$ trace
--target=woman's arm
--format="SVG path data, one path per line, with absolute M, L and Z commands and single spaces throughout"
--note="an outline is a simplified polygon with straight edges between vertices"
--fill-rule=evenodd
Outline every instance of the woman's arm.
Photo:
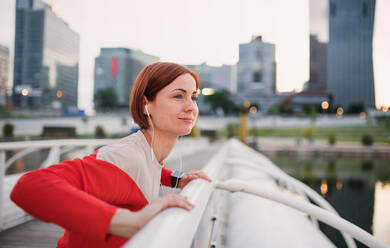
M 137 212 L 133 212 L 126 209 L 118 209 L 114 215 L 109 226 L 108 233 L 124 237 L 131 237 L 137 232 L 156 215 L 163 210 L 169 207 L 179 207 L 187 210 L 191 210 L 194 206 L 190 203 L 186 197 L 181 195 L 175 194 L 168 194 L 160 198 L 156 199 L 146 206 L 141 210 Z
M 44 169 L 40 169 L 29 172 L 21 177 L 13 189 L 10 197 L 17 205 L 33 216 L 43 221 L 52 222 L 66 229 L 94 239 L 105 240 L 110 221 L 118 208 L 86 192 L 92 181 L 96 184 L 100 182 L 105 182 L 103 178 L 111 177 L 111 180 L 116 180 L 114 171 L 106 166 L 87 166 L 79 159 L 75 159 L 71 161 L 65 161 L 57 165 L 54 165 Z

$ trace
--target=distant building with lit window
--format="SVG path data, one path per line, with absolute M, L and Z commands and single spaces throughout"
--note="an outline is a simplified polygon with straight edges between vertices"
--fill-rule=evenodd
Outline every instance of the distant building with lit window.
M 130 93 L 137 76 L 143 67 L 149 64 L 159 61 L 159 58 L 142 52 L 140 51 L 127 48 L 117 48 L 101 48 L 99 56 L 95 58 L 94 81 L 94 94 L 95 96 L 99 90 L 114 89 L 117 97 L 118 105 L 121 107 L 128 107 Z M 95 105 L 96 107 L 96 98 L 94 98 Z
M 38 108 L 58 108 L 77 107 L 78 99 L 78 79 L 79 47 L 80 39 L 78 34 L 70 28 L 68 24 L 56 13 L 53 7 L 40 0 L 16 0 L 16 9 L 15 37 L 14 60 L 13 99 L 14 104 L 21 107 Z

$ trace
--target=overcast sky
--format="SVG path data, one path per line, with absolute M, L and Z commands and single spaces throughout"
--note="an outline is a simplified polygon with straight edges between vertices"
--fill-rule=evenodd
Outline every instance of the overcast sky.
M 98 55 L 100 47 L 114 47 L 121 46 L 139 50 L 157 56 L 162 60 L 186 64 L 197 64 L 205 62 L 210 65 L 235 64 L 238 60 L 238 44 L 250 42 L 252 35 L 262 35 L 264 41 L 276 44 L 277 76 L 277 91 L 287 91 L 301 88 L 308 79 L 309 73 L 309 0 L 185 0 L 129 0 L 45 0 L 54 6 L 69 26 L 80 34 L 79 108 L 92 109 L 94 57 Z M 377 105 L 385 104 L 390 105 L 390 48 L 389 17 L 385 16 L 390 12 L 390 0 L 377 0 L 374 46 L 374 56 Z M 15 0 L 0 0 L 0 43 L 9 47 L 13 56 Z

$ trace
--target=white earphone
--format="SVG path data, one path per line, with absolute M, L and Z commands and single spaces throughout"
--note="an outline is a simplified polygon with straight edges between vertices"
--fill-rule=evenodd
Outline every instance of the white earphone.
M 145 104 L 145 109 L 147 113 L 147 115 L 150 119 L 150 115 L 148 110 L 148 106 L 149 105 Z

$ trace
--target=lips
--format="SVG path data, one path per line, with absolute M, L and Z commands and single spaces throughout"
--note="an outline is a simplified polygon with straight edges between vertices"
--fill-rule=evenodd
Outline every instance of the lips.
M 193 119 L 191 118 L 178 118 L 181 120 L 188 123 L 192 123 L 193 121 Z

